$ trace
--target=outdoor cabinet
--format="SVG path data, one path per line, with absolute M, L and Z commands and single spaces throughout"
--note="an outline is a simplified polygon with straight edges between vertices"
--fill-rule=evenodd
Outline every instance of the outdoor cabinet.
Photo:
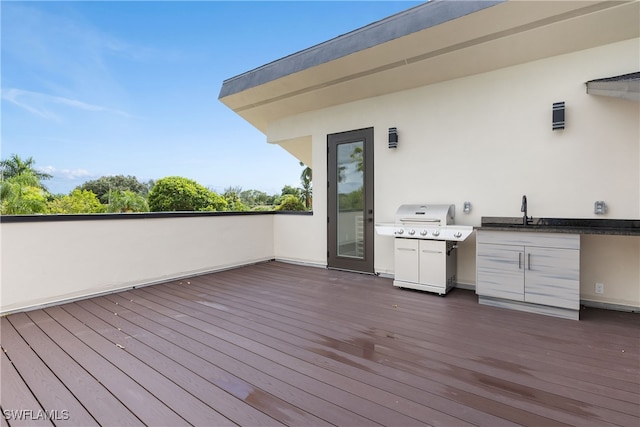
M 456 253 L 452 247 L 454 243 L 445 241 L 435 240 L 415 239 L 395 238 L 395 269 L 394 286 L 414 289 L 436 293 L 443 295 L 455 286 Z
M 395 248 L 395 280 L 403 282 L 407 282 L 418 283 L 419 279 L 419 241 L 415 239 L 410 239 L 394 238 Z
M 518 301 L 524 301 L 524 271 L 522 268 L 522 259 L 524 250 L 524 246 L 483 243 L 477 243 L 477 294 L 482 295 Z M 478 233 L 478 240 L 480 237 L 480 233 Z
M 579 311 L 579 296 L 580 236 L 576 234 L 477 230 L 477 279 L 476 292 L 479 296 L 481 304 L 491 300 L 496 305 L 508 306 L 496 303 L 513 301 L 519 303 L 509 308 L 530 308 L 526 311 L 548 311 L 553 314 L 555 308 Z

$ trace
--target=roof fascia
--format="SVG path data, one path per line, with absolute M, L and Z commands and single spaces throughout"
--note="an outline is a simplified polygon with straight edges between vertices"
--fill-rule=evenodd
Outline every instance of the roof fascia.
M 387 42 L 482 10 L 503 3 L 508 0 L 470 0 L 464 1 L 432 0 L 361 28 L 272 62 L 224 81 L 219 94 L 219 99 L 223 98 L 280 78 Z
M 640 71 L 628 74 L 617 76 L 593 80 L 586 82 L 587 90 L 587 94 L 606 96 L 619 98 L 637 102 L 640 102 Z

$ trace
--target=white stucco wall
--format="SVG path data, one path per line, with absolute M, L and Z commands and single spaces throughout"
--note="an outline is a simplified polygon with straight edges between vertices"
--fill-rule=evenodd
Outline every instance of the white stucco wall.
M 272 259 L 274 255 L 273 222 L 274 215 L 213 216 L 143 219 L 51 221 L 0 224 L 0 235 L 2 246 L 0 284 L 0 313 L 4 313 L 145 284 Z
M 326 175 L 326 134 L 374 126 L 375 130 L 375 222 L 393 221 L 396 206 L 405 203 L 452 203 L 456 205 L 456 223 L 477 226 L 483 216 L 520 216 L 521 196 L 527 194 L 530 214 L 536 217 L 605 218 L 640 218 L 640 107 L 635 102 L 586 94 L 585 81 L 637 71 L 640 63 L 640 41 L 635 39 L 459 79 L 294 116 L 269 124 L 268 141 L 288 140 L 310 135 L 313 142 L 314 195 L 313 240 L 310 244 L 322 246 L 321 254 L 326 252 Z M 581 299 L 640 307 L 640 239 L 609 236 L 584 236 L 582 250 Z M 458 262 L 458 280 L 464 284 L 475 285 L 475 240 L 473 236 L 460 246 Z M 384 273 L 393 273 L 393 239 L 375 237 L 375 270 Z M 559 101 L 566 102 L 566 130 L 551 131 L 552 104 Z M 387 148 L 388 127 L 398 127 L 399 147 L 393 151 Z M 606 216 L 592 214 L 595 200 L 604 200 L 609 208 Z M 597 296 L 592 290 L 596 282 L 605 283 L 605 293 Z M 471 201 L 473 208 L 470 214 L 462 214 L 463 201 Z
M 326 245 L 317 244 L 326 240 L 326 230 L 316 226 L 320 214 L 314 210 L 313 215 L 275 215 L 273 218 L 273 234 L 275 259 L 284 261 L 319 266 L 326 266 L 327 261 L 326 252 Z

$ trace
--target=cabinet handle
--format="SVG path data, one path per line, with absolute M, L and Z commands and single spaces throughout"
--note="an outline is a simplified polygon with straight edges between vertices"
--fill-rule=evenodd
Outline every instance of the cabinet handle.
M 528 261 L 527 259 L 528 265 L 528 270 L 531 270 L 531 253 L 528 253 Z
M 522 257 L 522 253 L 519 252 L 518 257 L 518 268 L 521 269 Z
M 410 248 L 397 248 L 398 251 L 408 251 L 412 252 L 416 251 L 416 249 Z

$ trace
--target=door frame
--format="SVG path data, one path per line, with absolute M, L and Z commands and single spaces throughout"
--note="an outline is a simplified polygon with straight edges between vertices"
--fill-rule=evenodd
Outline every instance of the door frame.
M 374 148 L 374 128 L 371 127 L 327 135 L 327 268 L 345 270 L 374 274 L 374 237 L 375 233 L 374 218 L 374 164 L 373 160 Z M 337 193 L 339 174 L 337 160 L 337 149 L 340 144 L 350 143 L 363 141 L 363 160 L 364 164 L 363 179 L 364 190 L 363 192 L 364 200 L 362 213 L 363 217 L 364 242 L 363 246 L 364 252 L 362 258 L 340 256 L 338 252 L 338 197 Z

